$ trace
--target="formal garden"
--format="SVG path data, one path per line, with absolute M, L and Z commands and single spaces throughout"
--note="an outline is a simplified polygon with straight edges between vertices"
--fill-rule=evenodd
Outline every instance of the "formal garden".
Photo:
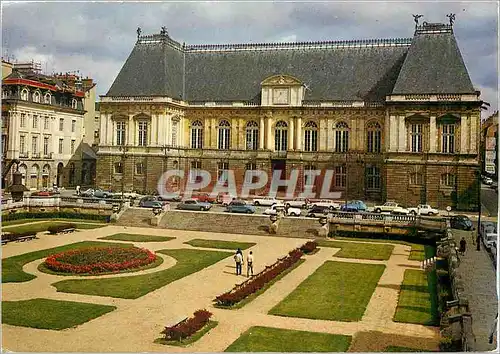
M 9 227 L 13 233 L 37 230 L 37 239 L 27 242 L 3 245 L 2 272 L 3 297 L 2 308 L 4 348 L 17 351 L 202 351 L 255 352 L 433 351 L 439 349 L 439 303 L 436 272 L 426 272 L 420 268 L 421 261 L 435 253 L 434 247 L 400 241 L 343 238 L 312 240 L 152 229 L 126 228 L 89 221 L 75 225 L 75 232 L 69 233 L 47 231 L 57 220 L 43 221 L 28 224 L 15 221 Z M 246 277 L 246 262 L 242 276 L 236 276 L 233 256 L 237 248 L 243 250 L 245 262 L 249 250 L 255 254 L 254 277 Z M 15 339 L 25 335 L 41 340 L 22 345 Z M 81 334 L 93 339 L 88 342 L 81 341 Z M 140 338 L 127 333 L 141 333 Z

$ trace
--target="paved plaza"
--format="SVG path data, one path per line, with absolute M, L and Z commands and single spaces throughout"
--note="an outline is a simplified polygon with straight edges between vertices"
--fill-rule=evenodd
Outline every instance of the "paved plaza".
M 439 332 L 437 327 L 392 322 L 397 305 L 399 289 L 406 269 L 418 269 L 421 262 L 408 260 L 411 247 L 396 243 L 388 261 L 363 260 L 334 257 L 340 248 L 321 248 L 316 254 L 304 256 L 305 262 L 278 281 L 250 303 L 238 310 L 214 309 L 212 300 L 247 278 L 235 275 L 233 261 L 231 256 L 202 270 L 178 280 L 136 299 L 124 299 L 57 292 L 51 284 L 62 279 L 73 279 L 79 277 L 51 275 L 36 270 L 43 258 L 24 265 L 23 271 L 37 276 L 33 280 L 22 283 L 3 283 L 3 301 L 11 301 L 41 298 L 82 302 L 117 306 L 116 310 L 74 328 L 57 331 L 2 325 L 3 348 L 10 351 L 65 352 L 222 352 L 251 326 L 261 326 L 336 334 L 353 335 L 351 350 L 362 351 L 381 350 L 385 348 L 374 348 L 368 332 L 379 331 L 378 337 L 389 335 L 407 336 L 407 341 L 396 345 L 411 347 L 411 340 L 424 341 L 428 350 L 437 349 Z M 327 260 L 376 264 L 384 264 L 386 267 L 370 300 L 361 321 L 355 322 L 330 321 L 268 315 L 268 311 L 275 306 Z M 194 248 L 184 242 L 196 238 L 257 243 L 251 248 L 256 258 L 254 271 L 258 272 L 295 248 L 304 244 L 307 239 L 210 233 L 160 229 L 108 226 L 100 229 L 84 230 L 67 235 L 39 235 L 39 239 L 28 242 L 9 244 L 3 248 L 3 258 L 81 241 L 94 241 L 101 237 L 119 233 L 127 233 L 176 237 L 168 242 L 133 243 L 137 246 L 154 250 L 167 249 Z M 172 325 L 196 311 L 204 308 L 212 312 L 214 320 L 220 324 L 189 347 L 168 346 L 154 343 L 165 326 Z M 165 260 L 159 267 L 138 272 L 116 275 L 104 275 L 99 277 L 116 277 L 155 272 L 174 266 L 176 260 L 158 253 Z

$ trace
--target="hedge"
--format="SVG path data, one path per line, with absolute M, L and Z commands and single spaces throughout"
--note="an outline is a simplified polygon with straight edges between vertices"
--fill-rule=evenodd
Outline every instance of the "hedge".
M 109 215 L 88 214 L 69 212 L 41 212 L 27 213 L 23 213 L 10 213 L 2 215 L 2 220 L 7 221 L 27 219 L 73 219 L 92 220 L 96 220 L 105 222 Z
M 36 232 L 32 231 L 25 231 L 27 232 L 11 233 L 2 234 L 1 237 L 2 240 L 13 241 L 14 241 L 22 237 L 36 235 Z
M 76 229 L 76 224 L 72 223 L 65 223 L 61 224 L 58 224 L 49 226 L 47 230 L 50 234 L 56 234 L 63 231 L 63 230 L 70 229 Z
M 161 333 L 165 335 L 164 339 L 168 341 L 174 341 L 172 340 L 180 341 L 191 336 L 206 325 L 211 317 L 212 313 L 204 309 L 194 312 L 194 317 L 189 318 L 173 326 L 166 327 Z

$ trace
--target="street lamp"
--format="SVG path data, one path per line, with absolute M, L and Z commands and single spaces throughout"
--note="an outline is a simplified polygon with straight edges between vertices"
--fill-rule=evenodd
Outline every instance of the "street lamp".
M 126 152 L 128 151 L 127 147 L 123 146 L 121 146 L 120 145 L 119 150 L 121 153 L 121 167 L 122 171 L 121 188 L 121 199 L 120 204 L 123 205 L 124 199 L 124 188 L 125 172 L 125 168 L 124 161 L 126 158 Z

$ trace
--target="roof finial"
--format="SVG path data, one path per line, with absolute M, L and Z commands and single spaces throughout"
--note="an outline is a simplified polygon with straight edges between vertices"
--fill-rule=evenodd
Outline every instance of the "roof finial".
M 420 14 L 412 14 L 413 17 L 415 22 L 415 26 L 416 28 L 419 24 L 419 19 L 424 16 Z
M 449 14 L 448 14 L 445 16 L 449 18 L 450 27 L 451 25 L 452 27 L 455 20 L 455 14 L 451 13 Z
M 142 32 L 141 28 L 139 27 L 138 26 L 136 33 L 137 31 L 137 37 L 139 38 Z
M 161 29 L 160 34 L 163 35 L 168 35 L 167 29 L 166 26 L 162 26 Z

